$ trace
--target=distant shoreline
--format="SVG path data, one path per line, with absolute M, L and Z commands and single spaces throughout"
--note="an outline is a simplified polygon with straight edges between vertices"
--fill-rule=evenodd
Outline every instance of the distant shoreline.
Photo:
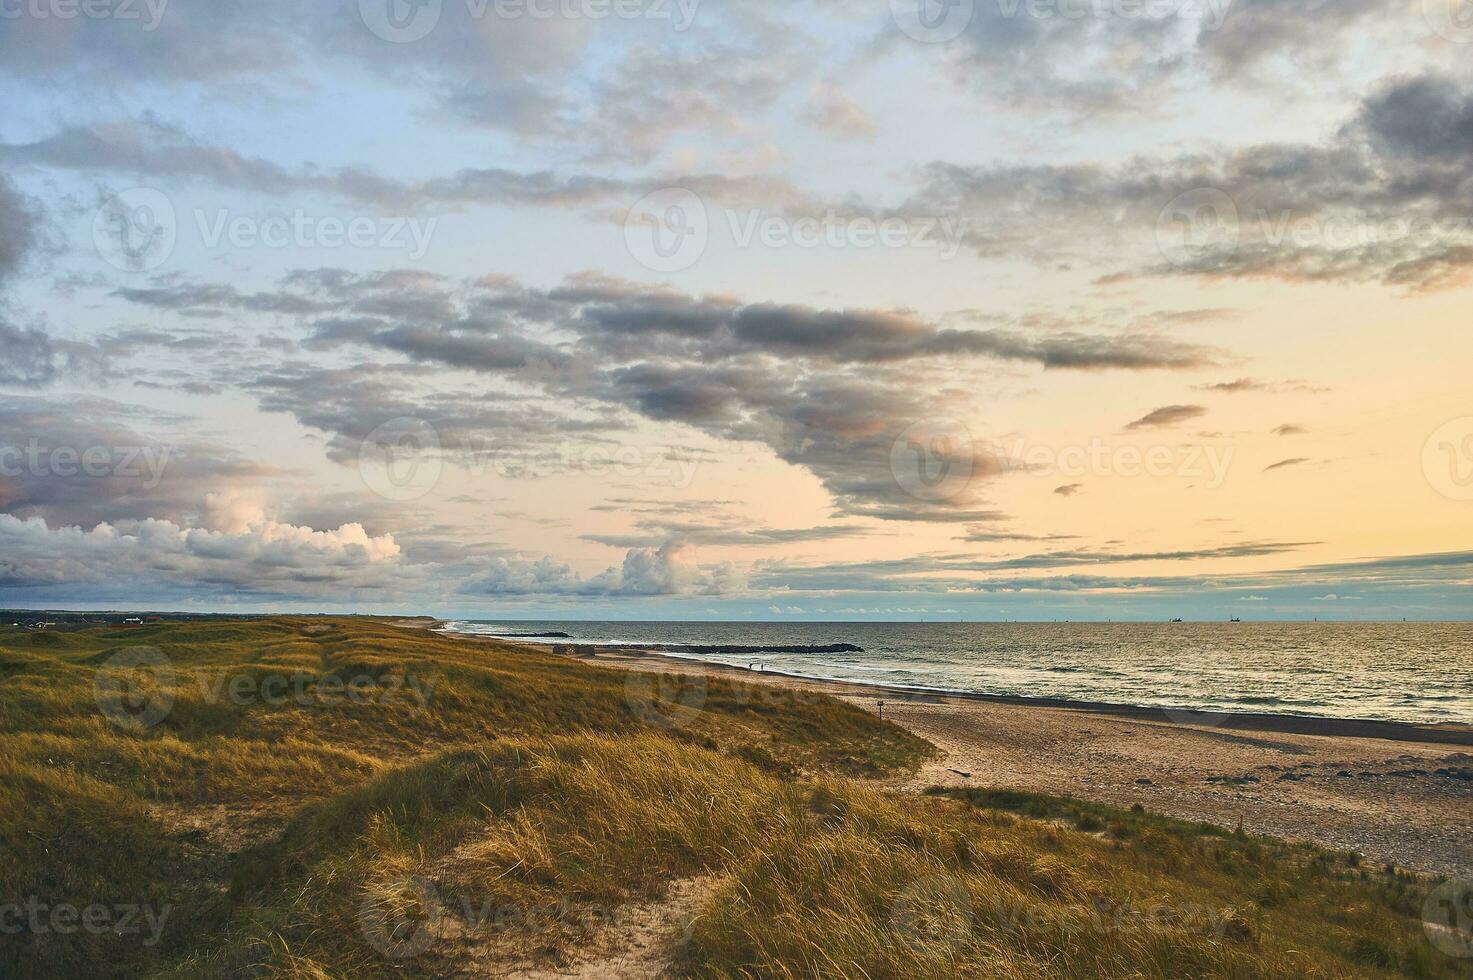
M 831 679 L 778 670 L 753 671 L 743 667 L 697 657 L 652 650 L 635 645 L 606 645 L 579 641 L 549 642 L 471 634 L 443 629 L 452 621 L 412 620 L 401 624 L 431 629 L 445 636 L 501 643 L 552 652 L 554 646 L 569 646 L 580 651 L 593 651 L 592 661 L 617 666 L 620 659 L 659 661 L 689 673 L 693 668 L 743 679 L 778 678 L 852 697 L 883 695 L 895 700 L 946 699 L 1010 706 L 1078 711 L 1127 719 L 1185 726 L 1204 725 L 1218 730 L 1270 732 L 1331 737 L 1370 738 L 1394 741 L 1473 746 L 1473 725 L 1454 722 L 1425 723 L 1254 712 L 1202 711 L 1052 697 L 1013 695 L 900 686 L 875 682 Z

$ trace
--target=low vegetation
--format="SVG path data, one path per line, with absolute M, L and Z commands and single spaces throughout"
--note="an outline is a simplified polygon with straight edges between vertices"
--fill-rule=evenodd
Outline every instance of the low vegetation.
M 911 770 L 934 750 L 905 731 L 834 699 L 719 681 L 700 683 L 606 670 L 582 662 L 367 620 L 276 619 L 0 636 L 0 923 L 23 927 L 0 937 L 0 976 L 320 977 L 439 976 L 572 962 L 595 936 L 622 929 L 630 903 L 661 900 L 673 882 L 698 878 L 706 887 L 665 936 L 672 971 L 694 977 L 1222 977 L 1469 976 L 1468 963 L 1437 952 L 1422 935 L 1421 908 L 1430 882 L 1357 866 L 1349 857 L 1071 801 L 983 790 L 899 796 L 870 778 Z M 66 928 L 54 915 L 61 906 L 95 910 L 95 928 Z M 5 920 L 5 905 L 30 909 Z

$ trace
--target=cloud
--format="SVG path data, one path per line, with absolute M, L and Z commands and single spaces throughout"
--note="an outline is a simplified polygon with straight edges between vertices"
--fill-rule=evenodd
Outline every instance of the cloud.
M 1157 408 L 1126 425 L 1126 429 L 1131 430 L 1166 427 L 1204 416 L 1207 411 L 1205 407 L 1197 405 L 1176 404 Z
M 1293 392 L 1312 394 L 1326 393 L 1329 389 L 1312 385 L 1304 381 L 1298 380 L 1279 382 L 1268 382 L 1246 377 L 1230 381 L 1193 386 L 1195 390 L 1231 394 L 1250 392 L 1261 392 L 1270 393 Z
M 43 518 L 50 526 L 75 525 L 89 529 L 99 524 L 159 518 L 186 525 L 196 521 L 211 529 L 219 525 L 208 521 L 203 503 L 212 492 L 256 490 L 264 498 L 267 484 L 287 477 L 281 469 L 251 461 L 234 450 L 197 439 L 161 439 L 138 430 L 147 426 L 161 427 L 177 420 L 109 399 L 81 397 L 51 398 L 0 396 L 0 511 L 22 518 Z
M 409 562 L 393 534 L 371 535 L 357 522 L 324 532 L 255 516 L 231 530 L 213 530 L 154 519 L 83 529 L 76 526 L 51 527 L 39 517 L 26 520 L 0 513 L 0 588 L 22 598 L 30 593 L 104 601 L 121 597 L 214 597 L 309 600 L 336 603 L 389 602 L 406 607 L 440 602 L 452 596 L 628 596 L 723 595 L 746 590 L 745 575 L 731 563 L 697 566 L 691 546 L 672 540 L 658 549 L 631 549 L 621 565 L 585 579 L 550 557 L 466 555 L 450 564 Z
M 38 205 L 21 194 L 6 175 L 0 173 L 0 288 L 17 272 L 28 257 L 38 250 L 42 243 L 41 216 Z
M 394 396 L 393 367 L 270 371 L 243 383 L 270 410 L 290 411 L 306 424 L 337 434 L 329 450 L 345 460 L 374 424 L 399 415 L 421 418 L 452 431 L 505 433 L 502 446 L 522 447 L 533 434 L 590 432 L 619 427 L 635 417 L 690 426 L 718 440 L 764 443 L 780 458 L 817 476 L 845 513 L 890 520 L 988 520 L 998 515 L 977 497 L 982 481 L 1001 472 L 1001 462 L 979 446 L 954 462 L 968 474 L 955 493 L 939 497 L 909 492 L 894 474 L 893 450 L 906 429 L 923 420 L 949 417 L 963 400 L 953 391 L 917 386 L 907 364 L 985 358 L 1033 365 L 1042 370 L 1181 370 L 1211 363 L 1217 351 L 1148 333 L 1092 334 L 1064 329 L 1035 334 L 1013 329 L 966 330 L 940 326 L 908 310 L 820 309 L 796 304 L 745 304 L 730 296 L 697 296 L 596 275 L 575 276 L 550 289 L 534 289 L 498 276 L 463 282 L 388 279 L 321 269 L 288 277 L 275 292 L 245 294 L 226 286 L 170 282 L 118 291 L 120 297 L 145 306 L 183 313 L 299 311 L 308 349 L 392 352 L 415 364 L 489 375 L 524 387 L 516 397 L 479 394 L 463 409 L 447 398 L 436 404 Z M 594 414 L 569 410 L 586 405 L 600 407 Z
M 851 538 L 866 535 L 865 529 L 854 525 L 822 525 L 814 527 L 788 528 L 752 527 L 749 522 L 731 521 L 725 524 L 714 526 L 695 521 L 680 521 L 668 519 L 642 519 L 634 523 L 643 531 L 635 534 L 583 534 L 584 540 L 620 548 L 656 548 L 674 538 L 691 545 L 766 547 L 786 546 Z M 620 508 L 609 507 L 603 509 L 616 510 Z
M 1449 78 L 1435 75 L 1422 75 L 1392 79 L 1365 100 L 1355 124 L 1385 158 L 1423 163 L 1431 162 L 1462 169 L 1473 152 L 1473 93 L 1461 88 Z
M 1098 267 L 1104 254 L 1117 265 L 1099 278 L 1105 284 L 1145 277 L 1260 278 L 1296 283 L 1373 281 L 1414 290 L 1448 288 L 1465 280 L 1473 268 L 1473 189 L 1459 165 L 1473 93 L 1447 76 L 1425 73 L 1394 79 L 1373 90 L 1332 137 L 1319 143 L 1267 143 L 1101 163 L 963 165 L 938 161 L 924 168 L 920 187 L 897 214 L 950 214 L 968 219 L 968 244 L 983 258 L 1028 257 L 1049 267 L 1065 261 Z
M 1019 542 L 1045 542 L 1077 540 L 1078 535 L 1058 534 L 1046 534 L 1042 535 L 1019 532 L 1013 532 L 990 530 L 985 527 L 971 527 L 959 540 L 976 543 Z
M 24 265 L 43 246 L 42 217 L 38 204 L 21 194 L 6 174 L 0 174 L 0 384 L 24 387 L 40 387 L 53 381 L 59 373 L 58 363 L 59 353 L 48 333 L 39 326 L 22 326 L 8 320 L 3 291 Z
M 925 555 L 900 559 L 801 566 L 787 561 L 758 561 L 750 577 L 754 588 L 799 591 L 896 591 L 941 592 L 957 590 L 1007 590 L 1024 589 L 1065 590 L 1184 587 L 1196 581 L 1219 583 L 1233 576 L 1158 576 L 1106 577 L 1075 574 L 1017 576 L 1017 572 L 1043 573 L 1061 569 L 1156 562 L 1192 564 L 1197 562 L 1243 559 L 1292 553 L 1319 542 L 1302 541 L 1259 541 L 1192 549 L 1129 552 L 1081 549 L 1047 552 L 1002 559 L 977 559 L 969 555 Z
M 395 575 L 385 572 L 399 553 L 392 536 L 372 538 L 356 523 L 328 532 L 264 521 L 235 534 L 198 528 L 185 528 L 168 521 L 144 520 L 125 531 L 103 523 L 87 532 L 75 526 L 51 528 L 39 518 L 24 520 L 0 513 L 0 584 L 12 589 L 65 585 L 95 586 L 99 594 L 140 593 L 162 588 L 197 588 L 211 593 L 224 591 L 256 595 L 329 595 L 393 589 Z
M 57 377 L 56 355 L 49 334 L 36 327 L 24 328 L 15 326 L 0 320 L 0 371 L 0 385 L 15 385 L 23 387 L 39 387 L 51 382 Z
M 1075 483 L 1055 487 L 1053 493 L 1060 496 L 1067 497 L 1073 496 L 1083 492 L 1083 484 Z
M 471 206 L 590 208 L 612 205 L 626 207 L 651 192 L 680 185 L 712 202 L 772 206 L 803 198 L 783 177 L 691 172 L 639 178 L 608 177 L 584 172 L 560 173 L 549 170 L 520 171 L 501 168 L 468 168 L 416 182 L 390 178 L 364 168 L 289 167 L 224 146 L 203 142 L 181 127 L 148 114 L 138 119 L 66 127 L 43 139 L 25 143 L 0 143 L 0 163 L 101 175 L 125 175 L 152 184 L 177 181 L 204 182 L 221 187 L 269 195 L 322 194 L 387 212 L 453 210 Z
M 1270 384 L 1250 378 L 1241 378 L 1232 381 L 1194 386 L 1197 390 L 1227 393 L 1238 393 L 1252 391 L 1266 391 L 1270 389 Z
M 878 127 L 861 105 L 845 94 L 842 90 L 830 83 L 817 83 L 809 90 L 808 105 L 803 116 L 809 124 L 842 139 L 853 140 L 871 139 L 878 134 Z
M 1290 436 L 1306 434 L 1308 430 L 1302 426 L 1295 424 L 1285 423 L 1276 427 L 1271 431 L 1275 434 L 1281 436 Z
M 1298 457 L 1284 459 L 1274 463 L 1264 468 L 1263 472 L 1267 472 L 1284 468 L 1296 466 L 1309 462 L 1309 458 Z
M 694 548 L 686 542 L 673 538 L 657 548 L 635 548 L 628 551 L 621 565 L 587 578 L 578 575 L 568 566 L 549 558 L 534 560 L 498 557 L 477 561 L 470 566 L 475 573 L 458 589 L 468 595 L 668 596 L 679 595 L 723 595 L 746 591 L 745 575 L 731 562 L 704 567 L 696 564 Z

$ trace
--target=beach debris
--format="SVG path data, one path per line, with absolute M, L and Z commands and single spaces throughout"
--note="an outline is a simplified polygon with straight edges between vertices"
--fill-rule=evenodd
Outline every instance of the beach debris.
M 1149 778 L 1140 778 L 1135 780 L 1136 785 L 1147 786 L 1154 785 L 1153 780 Z
M 1256 784 L 1260 782 L 1260 778 L 1256 776 L 1240 776 L 1212 775 L 1205 778 L 1205 782 L 1226 785 L 1240 786 L 1251 784 Z
M 948 767 L 948 771 L 964 778 L 972 779 L 972 773 Z

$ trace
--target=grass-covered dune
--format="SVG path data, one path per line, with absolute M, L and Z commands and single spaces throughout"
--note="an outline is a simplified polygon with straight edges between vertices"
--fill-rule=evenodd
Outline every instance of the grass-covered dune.
M 559 657 L 371 621 L 310 618 L 175 624 L 50 634 L 0 630 L 0 977 L 337 977 L 489 975 L 570 961 L 630 927 L 628 910 L 681 900 L 680 915 L 657 929 L 665 969 L 695 977 L 1185 977 L 1471 976 L 1473 969 L 1428 941 L 1422 919 L 1431 883 L 1325 852 L 1066 801 L 983 791 L 902 796 L 874 778 L 908 772 L 934 750 L 906 731 L 835 699 L 719 680 L 685 682 L 613 671 Z

